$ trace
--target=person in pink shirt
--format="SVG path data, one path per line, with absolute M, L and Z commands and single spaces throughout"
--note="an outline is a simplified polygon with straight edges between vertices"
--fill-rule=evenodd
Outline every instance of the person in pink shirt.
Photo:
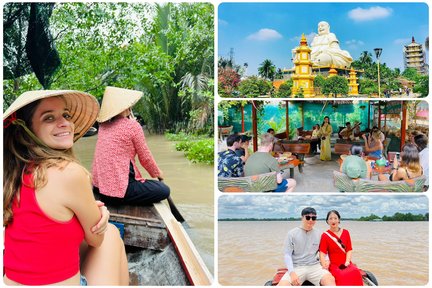
M 97 120 L 99 124 L 98 138 L 92 167 L 93 185 L 93 191 L 99 194 L 102 200 L 108 204 L 117 205 L 127 204 L 138 205 L 146 205 L 164 200 L 169 197 L 170 191 L 169 187 L 162 182 L 163 174 L 157 165 L 147 145 L 142 127 L 132 116 L 131 107 L 143 96 L 143 92 L 115 87 L 107 87 L 104 94 L 100 112 Z M 135 162 L 136 156 L 149 175 L 159 180 L 143 179 Z

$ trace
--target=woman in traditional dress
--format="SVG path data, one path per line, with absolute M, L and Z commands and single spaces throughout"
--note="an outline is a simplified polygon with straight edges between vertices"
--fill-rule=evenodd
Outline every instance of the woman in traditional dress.
M 360 270 L 352 263 L 352 247 L 350 235 L 348 231 L 339 227 L 340 221 L 340 216 L 339 212 L 335 210 L 332 210 L 327 213 L 326 221 L 330 228 L 322 234 L 320 244 L 319 251 L 320 262 L 323 267 L 329 270 L 336 280 L 336 286 L 362 286 L 363 282 Z M 329 263 L 326 259 L 326 253 L 329 257 Z
M 328 116 L 325 116 L 324 120 L 321 126 L 319 134 L 321 138 L 320 159 L 323 161 L 327 161 L 331 160 L 331 152 L 330 137 L 332 133 L 332 126 L 330 125 L 330 121 Z

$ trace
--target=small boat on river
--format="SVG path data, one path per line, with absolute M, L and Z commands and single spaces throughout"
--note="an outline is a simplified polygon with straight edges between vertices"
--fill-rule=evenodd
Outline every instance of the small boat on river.
M 366 286 L 378 286 L 378 282 L 374 275 L 370 272 L 365 270 L 360 269 L 362 275 L 363 281 L 363 285 Z M 285 268 L 279 268 L 274 276 L 272 280 L 267 281 L 264 285 L 265 286 L 277 286 L 277 285 L 283 276 L 287 271 L 287 269 Z M 314 286 L 313 284 L 308 281 L 307 281 L 302 284 L 302 286 Z
M 128 205 L 119 207 L 109 206 L 110 214 L 110 220 L 119 230 L 125 244 L 128 261 L 130 280 L 130 285 L 137 286 L 184 286 L 188 285 L 201 286 L 211 285 L 212 281 L 212 276 L 203 261 L 182 225 L 176 220 L 167 206 L 163 203 L 156 203 L 149 206 L 130 206 Z

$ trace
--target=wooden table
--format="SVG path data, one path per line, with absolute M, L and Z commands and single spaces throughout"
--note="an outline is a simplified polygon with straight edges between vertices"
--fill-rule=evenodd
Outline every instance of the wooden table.
M 294 168 L 298 166 L 302 162 L 298 159 L 293 155 L 294 156 L 291 156 L 292 159 L 285 163 L 279 163 L 278 161 L 278 165 L 281 170 L 284 170 L 288 168 L 290 169 L 290 178 L 294 178 Z

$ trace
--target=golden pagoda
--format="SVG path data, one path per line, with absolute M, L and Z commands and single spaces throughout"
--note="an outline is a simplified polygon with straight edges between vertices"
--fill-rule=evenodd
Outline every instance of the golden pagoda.
M 338 74 L 337 70 L 336 70 L 334 65 L 331 65 L 329 72 L 328 77 L 330 77 L 338 75 Z
M 348 95 L 358 95 L 359 93 L 358 88 L 359 84 L 357 83 L 357 79 L 356 74 L 357 74 L 353 68 L 350 69 L 349 78 L 349 82 L 348 87 L 349 85 L 349 90 Z
M 314 88 L 313 84 L 315 75 L 312 74 L 312 63 L 310 55 L 312 49 L 308 46 L 306 38 L 304 34 L 303 34 L 300 42 L 300 46 L 295 48 L 295 58 L 294 62 L 295 70 L 294 74 L 292 76 L 293 82 L 292 93 L 292 97 L 298 94 L 302 94 L 305 98 L 314 97 L 315 95 Z

